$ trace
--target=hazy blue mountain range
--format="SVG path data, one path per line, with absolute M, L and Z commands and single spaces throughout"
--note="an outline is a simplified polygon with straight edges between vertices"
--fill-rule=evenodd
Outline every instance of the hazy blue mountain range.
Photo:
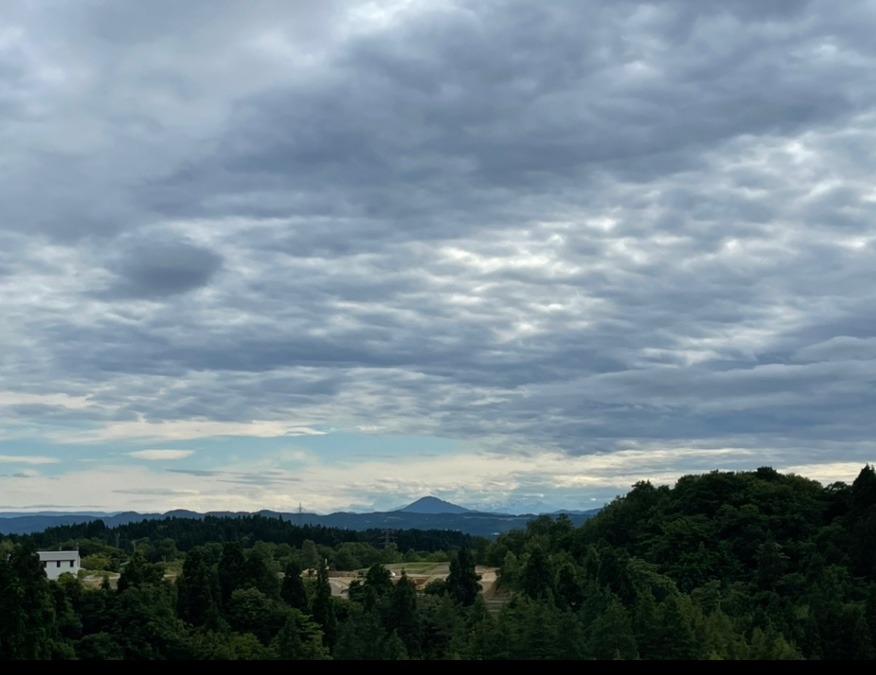
M 462 531 L 468 534 L 490 537 L 523 526 L 539 514 L 510 514 L 473 511 L 428 495 L 394 511 L 367 513 L 338 512 L 326 515 L 310 513 L 259 511 L 261 515 L 282 518 L 294 524 L 333 527 L 355 530 L 365 530 L 371 528 L 411 529 L 445 529 Z M 147 520 L 170 518 L 202 518 L 206 516 L 230 517 L 248 515 L 244 512 L 214 511 L 204 514 L 186 510 L 174 510 L 163 513 L 150 513 L 124 512 L 118 513 L 80 512 L 74 513 L 45 511 L 30 513 L 0 512 L 0 534 L 24 534 L 40 532 L 50 527 L 102 520 L 109 527 Z M 565 512 L 577 526 L 597 513 L 599 508 L 586 511 L 553 512 L 551 517 Z

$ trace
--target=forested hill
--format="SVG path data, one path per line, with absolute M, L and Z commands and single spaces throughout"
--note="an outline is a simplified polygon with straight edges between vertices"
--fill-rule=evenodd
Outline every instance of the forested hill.
M 169 659 L 333 658 L 338 659 L 843 659 L 876 659 L 876 473 L 868 464 L 852 483 L 822 484 L 765 467 L 751 472 L 716 472 L 682 477 L 673 488 L 641 482 L 579 527 L 567 517 L 542 516 L 491 541 L 451 531 L 359 532 L 296 525 L 265 517 L 150 520 L 113 529 L 97 523 L 55 529 L 30 537 L 0 537 L 0 658 Z M 35 547 L 79 545 L 85 567 L 121 572 L 117 583 L 91 590 L 69 575 L 51 583 L 43 574 Z M 409 571 L 449 561 L 449 575 L 420 585 L 403 573 L 394 579 L 385 565 L 395 562 Z M 487 602 L 480 592 L 475 563 L 498 567 L 499 582 Z M 363 571 L 342 597 L 330 582 L 329 569 Z M 301 569 L 318 568 L 310 579 Z
M 522 530 L 503 535 L 490 547 L 488 561 L 502 566 L 502 581 L 522 599 L 542 607 L 543 620 L 559 625 L 568 620 L 580 627 L 580 652 L 604 658 L 754 658 L 867 659 L 876 658 L 876 472 L 868 464 L 851 485 L 838 483 L 826 486 L 796 475 L 783 475 L 766 466 L 753 472 L 716 472 L 682 477 L 673 488 L 642 482 L 578 529 L 561 520 L 538 519 Z

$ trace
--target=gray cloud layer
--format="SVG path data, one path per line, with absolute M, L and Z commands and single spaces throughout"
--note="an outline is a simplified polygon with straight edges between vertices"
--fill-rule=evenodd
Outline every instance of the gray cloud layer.
M 100 423 L 138 419 L 295 420 L 339 426 L 377 423 L 382 431 L 480 439 L 513 452 L 547 446 L 575 454 L 610 450 L 628 438 L 679 446 L 696 440 L 715 447 L 786 447 L 779 464 L 841 457 L 865 460 L 876 401 L 876 266 L 874 262 L 874 5 L 869 2 L 630 2 L 424 2 L 381 15 L 359 3 L 3 3 L 0 39 L 0 215 L 0 302 L 9 327 L 0 338 L 0 389 L 89 396 L 78 418 Z M 25 404 L 11 410 L 11 423 L 32 427 L 65 414 Z

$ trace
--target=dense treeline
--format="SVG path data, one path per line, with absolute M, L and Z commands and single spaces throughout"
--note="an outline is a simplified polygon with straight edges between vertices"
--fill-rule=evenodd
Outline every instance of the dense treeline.
M 52 529 L 39 536 L 0 541 L 0 658 L 159 659 L 587 658 L 696 659 L 873 659 L 876 652 L 876 474 L 868 464 L 852 484 L 827 485 L 765 468 L 752 472 L 717 472 L 682 477 L 673 488 L 642 482 L 579 528 L 565 518 L 541 517 L 493 541 L 460 539 L 444 533 L 398 533 L 389 546 L 378 547 L 379 533 L 345 533 L 302 528 L 258 517 L 212 522 L 152 521 L 110 531 L 95 524 Z M 49 583 L 39 566 L 34 547 L 73 541 L 92 546 L 91 560 L 123 565 L 117 588 L 86 589 L 72 576 Z M 419 591 L 405 574 L 394 580 L 383 563 L 429 558 L 450 560 L 450 576 Z M 352 565 L 368 569 L 343 598 L 332 595 L 326 563 L 335 568 Z M 497 566 L 504 604 L 483 599 L 474 563 Z M 164 574 L 175 564 L 179 574 L 171 580 Z M 310 566 L 317 570 L 311 578 L 300 571 Z
M 868 464 L 851 485 L 835 484 L 822 488 L 817 482 L 763 468 L 753 472 L 716 472 L 682 477 L 673 489 L 638 482 L 627 495 L 612 502 L 598 516 L 577 529 L 562 520 L 540 519 L 524 530 L 501 537 L 489 551 L 489 561 L 502 566 L 502 582 L 519 596 L 522 607 L 535 602 L 547 621 L 575 627 L 574 634 L 580 638 L 579 655 L 649 659 L 740 658 L 872 659 L 876 654 L 876 558 L 876 474 Z
M 297 525 L 280 517 L 270 517 L 256 514 L 243 516 L 206 516 L 202 518 L 167 518 L 141 521 L 109 528 L 100 520 L 80 524 L 51 527 L 40 533 L 29 535 L 8 535 L 11 541 L 31 541 L 40 549 L 68 547 L 82 541 L 97 542 L 128 550 L 140 543 L 147 542 L 154 548 L 160 548 L 163 541 L 172 540 L 177 551 L 186 552 L 197 546 L 209 543 L 239 542 L 246 547 L 257 541 L 301 547 L 306 540 L 325 547 L 336 547 L 343 543 L 360 543 L 380 546 L 387 538 L 401 551 L 411 550 L 432 552 L 463 547 L 484 546 L 476 537 L 452 530 L 400 530 L 389 533 L 381 529 L 358 531 L 314 525 Z

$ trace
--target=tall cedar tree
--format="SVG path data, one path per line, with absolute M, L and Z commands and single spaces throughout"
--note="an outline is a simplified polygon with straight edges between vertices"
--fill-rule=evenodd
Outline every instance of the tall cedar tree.
M 331 587 L 328 580 L 328 572 L 324 562 L 319 562 L 317 574 L 317 584 L 311 614 L 318 625 L 322 628 L 324 644 L 330 651 L 334 648 L 338 635 L 338 624 L 331 595 Z
M 308 600 L 306 590 L 301 575 L 301 569 L 293 560 L 287 564 L 281 586 L 281 598 L 289 605 L 293 608 L 301 611 L 307 614 L 308 608 Z
M 447 592 L 454 601 L 464 606 L 471 606 L 481 589 L 479 582 L 481 577 L 475 570 L 474 560 L 468 549 L 462 547 L 455 558 L 451 560 L 449 572 L 447 579 Z

